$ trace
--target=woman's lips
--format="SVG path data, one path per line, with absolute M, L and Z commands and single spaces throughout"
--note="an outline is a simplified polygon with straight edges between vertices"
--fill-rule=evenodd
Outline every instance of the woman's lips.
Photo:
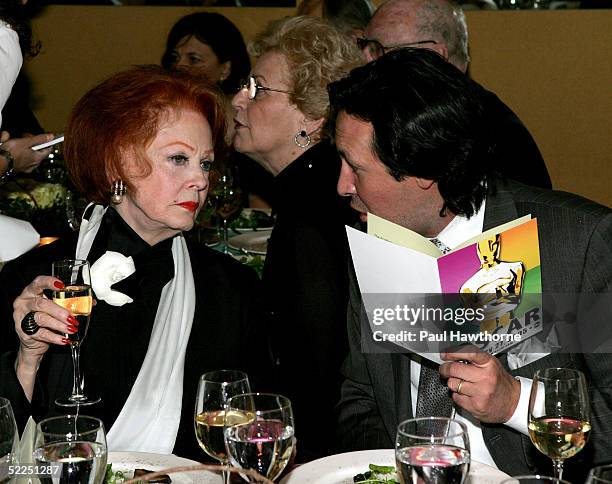
M 180 202 L 182 203 L 178 203 L 177 205 L 188 210 L 192 212 L 195 212 L 197 209 L 199 205 L 199 203 L 197 202 Z

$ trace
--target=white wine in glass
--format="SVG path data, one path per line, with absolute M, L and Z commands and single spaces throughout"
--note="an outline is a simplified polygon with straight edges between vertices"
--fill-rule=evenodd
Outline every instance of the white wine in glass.
M 250 392 L 248 377 L 244 372 L 233 370 L 218 370 L 203 374 L 200 378 L 196 399 L 194 420 L 196 437 L 201 448 L 211 457 L 217 460 L 222 464 L 226 464 L 228 460 L 223 432 L 226 418 L 237 423 L 248 420 L 248 417 L 241 412 L 228 412 L 226 408 L 228 400 L 233 396 Z M 225 471 L 223 477 L 223 482 L 227 484 L 229 476 Z
M 529 432 L 531 440 L 539 451 L 552 459 L 555 478 L 562 479 L 564 461 L 572 457 L 582 450 L 587 443 L 591 429 L 590 418 L 590 409 L 585 376 L 581 371 L 564 368 L 550 368 L 537 371 L 532 382 L 529 405 Z
M 52 275 L 63 282 L 64 288 L 53 290 L 53 301 L 70 312 L 77 322 L 77 331 L 73 333 L 64 333 L 69 342 L 73 364 L 73 388 L 70 397 L 57 399 L 55 404 L 62 406 L 90 405 L 100 402 L 100 398 L 90 397 L 85 396 L 83 376 L 80 369 L 80 353 L 81 345 L 87 333 L 93 304 L 91 285 L 89 262 L 85 260 L 63 260 L 53 262 Z

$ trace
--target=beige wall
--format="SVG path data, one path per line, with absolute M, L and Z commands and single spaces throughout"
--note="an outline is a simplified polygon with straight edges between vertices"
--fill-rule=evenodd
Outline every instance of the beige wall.
M 472 61 L 471 73 L 474 78 L 495 92 L 513 108 L 529 128 L 541 148 L 556 188 L 576 192 L 612 207 L 612 56 L 612 10 L 574 11 L 497 11 L 468 12 Z M 94 7 L 53 6 L 34 22 L 34 28 L 43 45 L 43 51 L 26 65 L 35 89 L 36 102 L 35 111 L 43 125 L 50 130 L 62 131 L 71 107 L 86 90 L 113 72 L 136 63 L 157 63 L 161 56 L 167 32 L 176 19 L 197 9 L 176 7 Z M 291 9 L 263 8 L 214 8 L 234 21 L 248 39 L 269 20 L 293 13 Z

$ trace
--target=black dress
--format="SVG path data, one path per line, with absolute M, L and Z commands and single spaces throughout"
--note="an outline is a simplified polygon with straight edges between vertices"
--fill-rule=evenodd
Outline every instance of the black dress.
M 335 150 L 328 142 L 322 142 L 308 150 L 275 177 L 273 186 L 277 212 L 276 224 L 269 242 L 263 275 L 266 303 L 272 322 L 273 352 L 277 363 L 280 391 L 290 398 L 294 408 L 297 443 L 297 460 L 304 461 L 333 453 L 333 441 L 328 430 L 336 427 L 335 406 L 339 400 L 341 383 L 340 366 L 347 352 L 346 311 L 348 292 L 348 246 L 344 224 L 351 224 L 356 214 L 348 206 L 348 199 L 339 196 L 335 190 L 341 164 Z
M 82 346 L 81 361 L 85 379 L 85 393 L 101 396 L 101 404 L 87 408 L 87 414 L 101 418 L 108 432 L 125 403 L 145 357 L 162 289 L 175 273 L 171 250 L 172 238 L 149 247 L 112 208 L 105 215 L 88 257 L 93 264 L 106 250 L 117 251 L 134 259 L 137 272 L 112 287 L 134 298 L 134 302 L 117 307 L 98 300 L 93 310 L 88 333 Z M 269 349 L 264 330 L 259 326 L 257 277 L 250 269 L 228 257 L 205 247 L 188 244 L 196 291 L 195 313 L 185 359 L 182 414 L 174 454 L 203 461 L 206 457 L 197 444 L 194 431 L 193 414 L 199 376 L 206 371 L 225 368 L 242 369 L 248 373 L 254 389 L 269 390 L 263 381 L 269 369 Z M 12 318 L 12 302 L 37 274 L 50 274 L 52 260 L 74 257 L 75 238 L 35 250 L 7 265 L 0 274 L 0 321 L 6 325 L 2 331 L 3 347 L 8 340 L 13 342 L 11 351 L 2 355 L 0 366 L 0 394 L 11 399 L 20 428 L 31 414 L 36 419 L 63 412 L 52 404 L 56 398 L 71 394 L 72 365 L 68 347 L 52 346 L 44 357 L 38 374 L 32 404 L 27 401 L 15 374 L 14 367 L 16 346 Z

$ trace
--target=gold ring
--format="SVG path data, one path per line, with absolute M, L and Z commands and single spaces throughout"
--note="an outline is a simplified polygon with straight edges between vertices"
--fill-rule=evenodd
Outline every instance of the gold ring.
M 463 385 L 464 381 L 463 379 L 460 379 L 459 385 L 458 383 L 456 390 L 456 393 L 461 395 L 462 394 L 461 391 L 462 383 Z

